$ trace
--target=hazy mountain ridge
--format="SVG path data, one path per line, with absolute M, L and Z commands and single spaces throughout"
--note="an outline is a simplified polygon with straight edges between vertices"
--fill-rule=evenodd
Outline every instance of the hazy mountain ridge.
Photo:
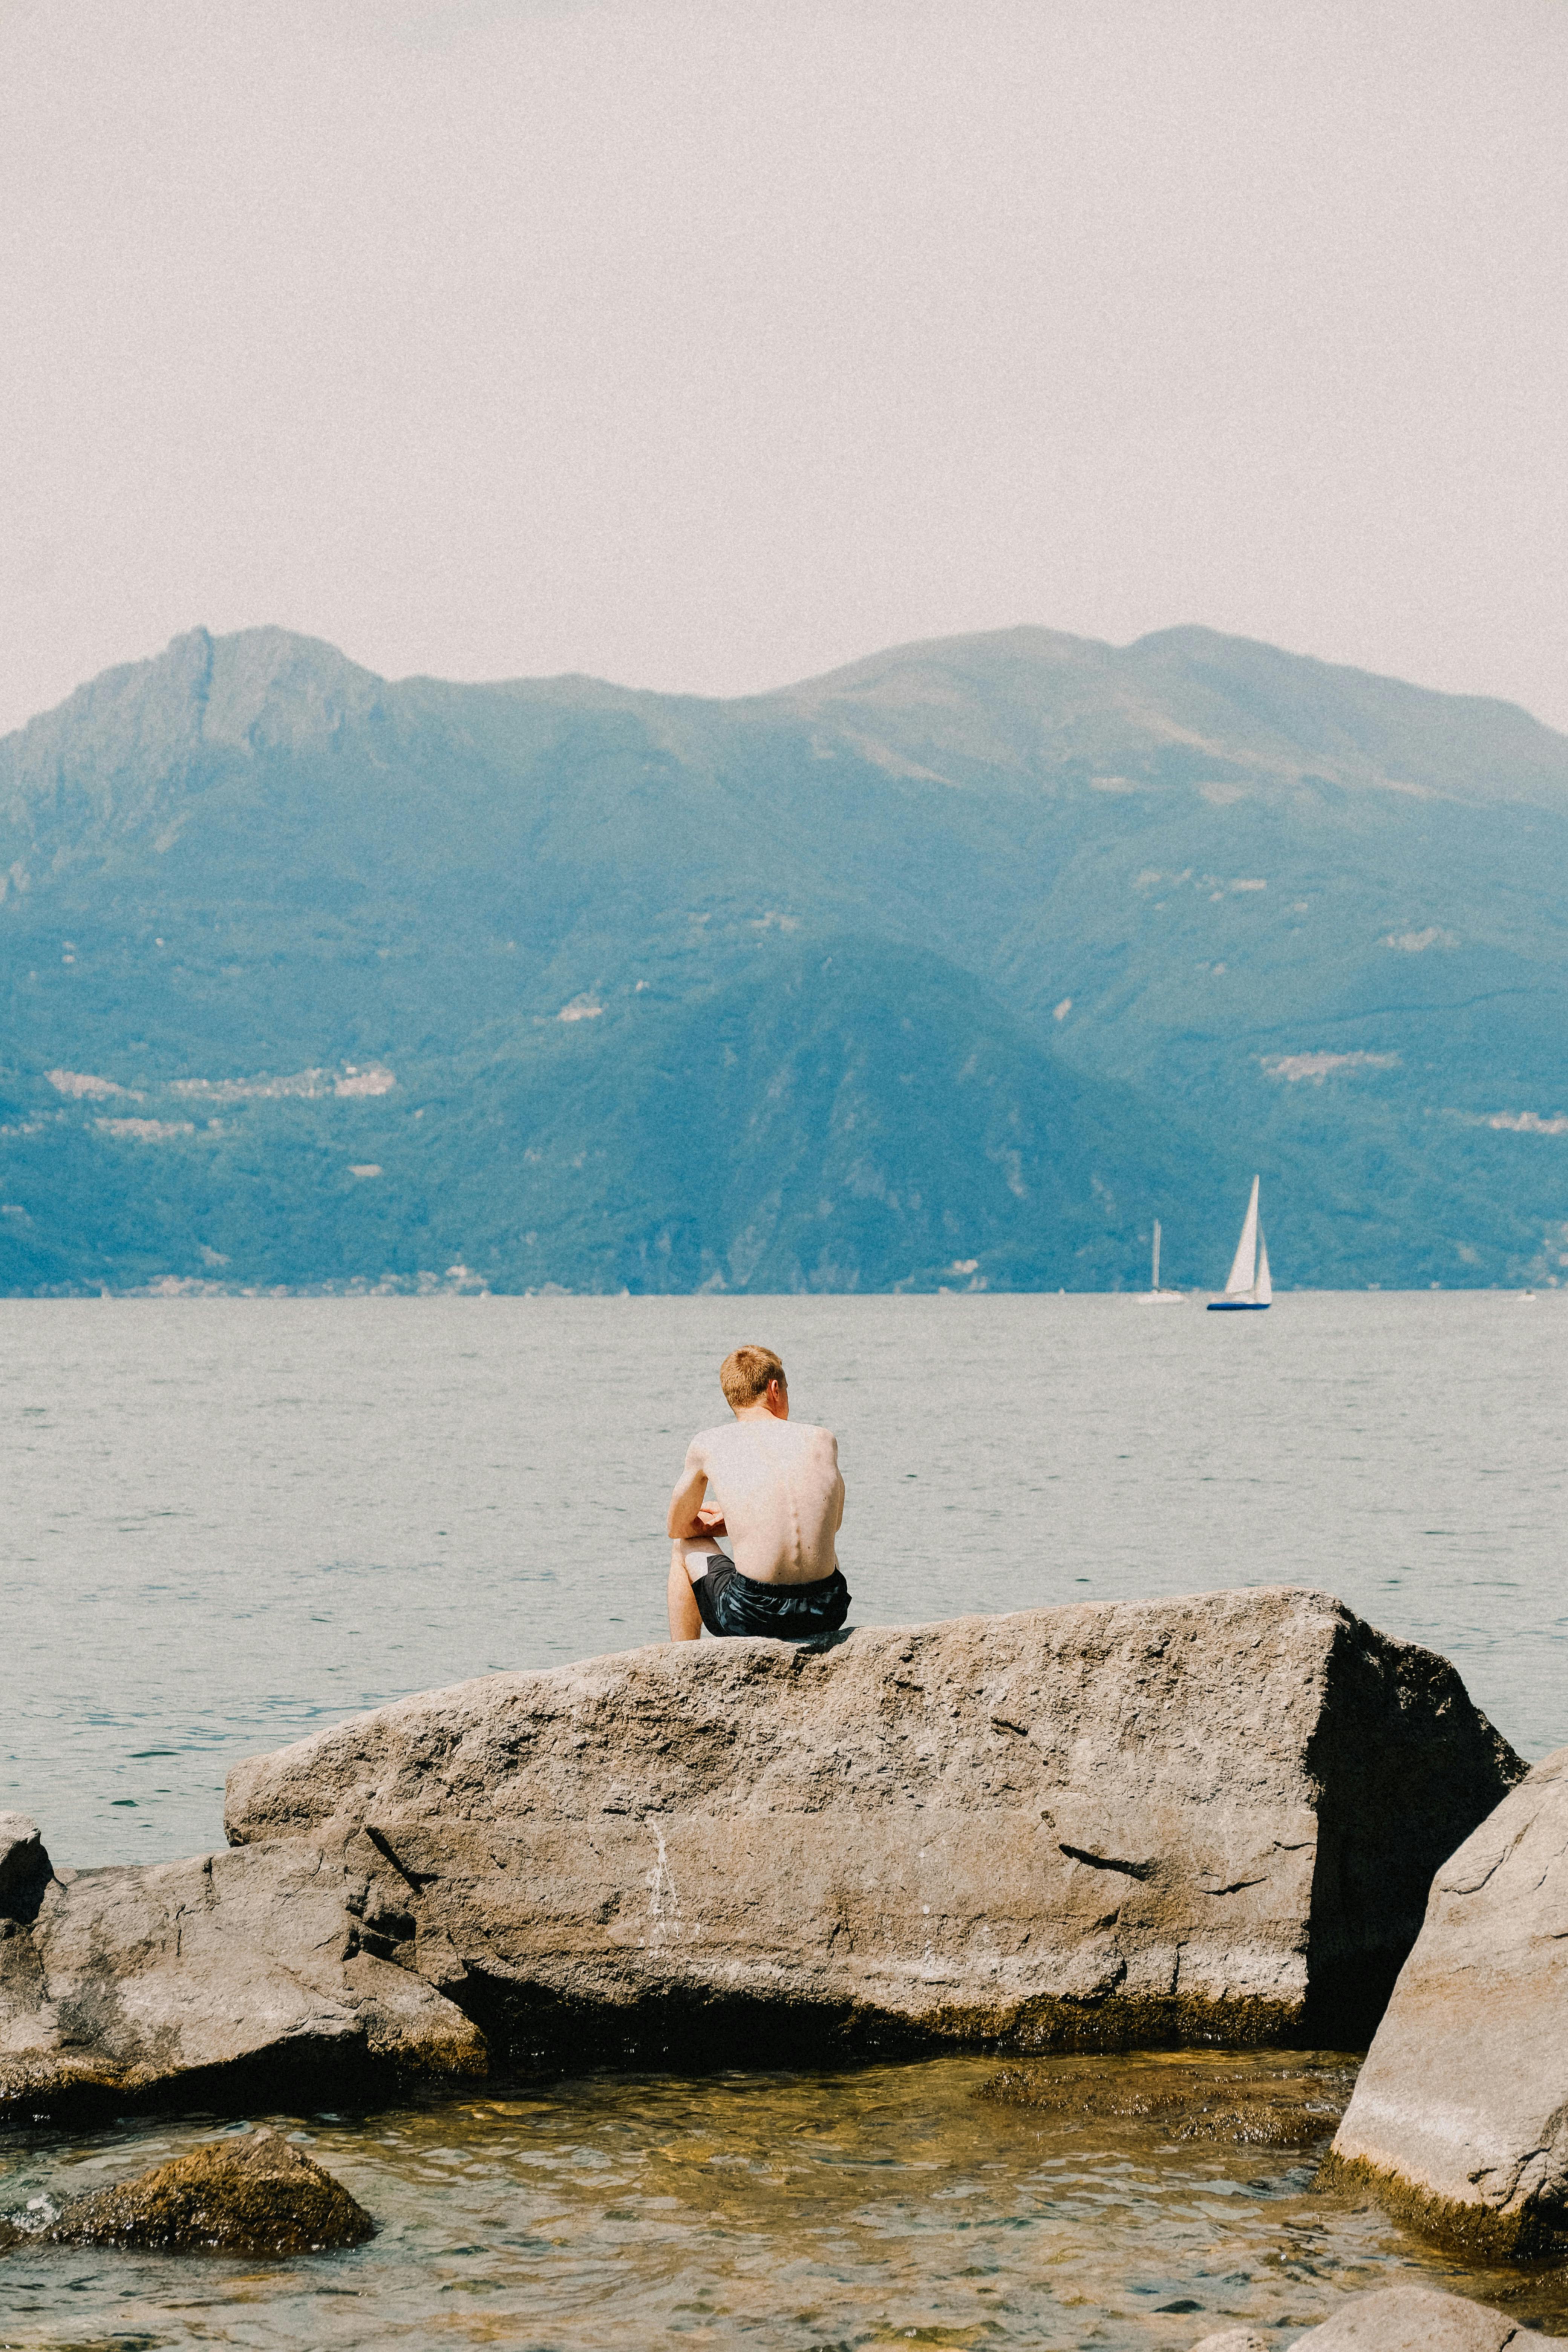
M 1567 1221 L 1568 742 L 1508 705 L 1447 697 L 1188 628 L 1116 648 L 1028 628 L 899 649 L 778 693 L 721 704 L 564 678 L 489 686 L 380 680 L 321 643 L 271 630 L 178 638 L 158 660 L 111 671 L 0 746 L 0 982 L 7 994 L 0 1275 L 13 1288 L 184 1276 L 305 1284 L 466 1269 L 504 1287 L 1137 1283 L 1151 1216 L 1163 1215 L 1177 1279 L 1217 1281 L 1244 1177 L 1266 1167 L 1277 1263 L 1285 1280 L 1555 1279 Z M 380 1065 L 396 1083 L 374 1099 L 258 1091 L 196 1106 L 171 1087 Z M 57 1089 L 51 1068 L 142 1092 L 148 1108 Z
M 853 707 L 924 748 L 949 740 L 955 751 L 973 751 L 975 699 L 981 699 L 991 731 L 984 756 L 1045 780 L 1054 771 L 1071 776 L 1113 752 L 1123 765 L 1105 781 L 1188 783 L 1194 766 L 1264 779 L 1415 787 L 1486 804 L 1501 797 L 1568 807 L 1568 741 L 1510 703 L 1445 695 L 1197 627 L 1169 629 L 1120 648 L 1031 627 L 897 649 L 756 702 L 818 716 Z

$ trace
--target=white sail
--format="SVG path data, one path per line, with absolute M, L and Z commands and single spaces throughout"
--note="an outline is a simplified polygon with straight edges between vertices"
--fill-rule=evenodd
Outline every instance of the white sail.
M 1272 1298 L 1271 1280 L 1265 1236 L 1260 1226 L 1258 1234 L 1258 1254 L 1254 1295 L 1255 1302 L 1260 1306 L 1270 1305 Z
M 1160 1288 L 1161 1229 L 1160 1223 L 1158 1219 L 1153 1221 L 1152 1244 L 1152 1290 L 1156 1294 Z
M 1259 1179 L 1255 1175 L 1239 1242 L 1225 1288 L 1226 1297 L 1251 1293 L 1255 1286 L 1257 1252 Z

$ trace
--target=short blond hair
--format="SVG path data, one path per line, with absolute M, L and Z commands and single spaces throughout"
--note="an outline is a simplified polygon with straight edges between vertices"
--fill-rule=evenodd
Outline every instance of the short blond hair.
M 757 1345 L 744 1345 L 732 1351 L 724 1360 L 720 1370 L 721 1386 L 727 1402 L 734 1411 L 754 1402 L 764 1394 L 771 1382 L 776 1380 L 781 1387 L 788 1388 L 783 1362 L 773 1350 Z

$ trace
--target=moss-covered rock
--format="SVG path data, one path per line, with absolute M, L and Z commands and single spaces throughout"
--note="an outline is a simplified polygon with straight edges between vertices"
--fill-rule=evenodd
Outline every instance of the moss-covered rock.
M 183 2252 L 210 2250 L 253 2254 L 291 2255 L 357 2244 L 374 2233 L 374 2222 L 339 2181 L 276 2132 L 262 2130 L 209 2144 L 131 2179 L 70 2202 L 32 2242 L 118 2245 L 132 2249 Z

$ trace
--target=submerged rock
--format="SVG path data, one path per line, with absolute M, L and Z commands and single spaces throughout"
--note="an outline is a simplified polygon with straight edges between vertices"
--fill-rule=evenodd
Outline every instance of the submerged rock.
M 685 2063 L 989 2037 L 1036 2050 L 1312 2037 L 1321 2044 L 1365 2040 L 1418 1927 L 1432 1872 L 1524 1769 L 1440 1657 L 1379 1634 L 1321 1592 L 1265 1589 L 857 1632 L 805 1652 L 759 1640 L 657 1647 L 546 1673 L 497 1675 L 400 1703 L 235 1769 L 227 1789 L 230 1839 L 307 1840 L 342 1850 L 408 1921 L 392 1956 L 456 2000 L 517 2059 L 552 2063 L 672 2054 Z
M 1558 2340 L 1523 2327 L 1497 2307 L 1425 2288 L 1402 2285 L 1357 2295 L 1330 2320 L 1292 2339 L 1294 2346 L 1311 2347 L 1313 2352 L 1533 2352 Z M 1221 2331 L 1203 2337 L 1191 2352 L 1272 2352 L 1268 2339 L 1246 2327 Z
M 26 2242 L 107 2245 L 175 2252 L 215 2250 L 257 2254 L 290 2255 L 356 2244 L 374 2234 L 374 2222 L 340 2182 L 278 2133 L 260 2129 L 243 2137 L 207 2145 L 129 2180 L 73 2200 L 40 2230 L 26 2232 Z
M 982 2099 L 1067 2119 L 1151 2121 L 1173 2140 L 1215 2140 L 1247 2145 L 1300 2147 L 1329 2139 L 1343 2110 L 1351 2090 L 1350 2066 L 1300 2068 L 1215 2065 L 1131 2061 L 1108 2071 L 1101 2065 L 1089 2070 L 1061 2060 L 1004 2067 L 975 2094 Z
M 1363 2179 L 1404 2218 L 1481 2259 L 1532 2250 L 1568 2225 L 1568 1751 L 1565 1748 L 1538 1765 L 1437 1872 L 1421 1933 L 1377 2032 L 1334 2145 L 1333 2168 L 1346 2180 Z

